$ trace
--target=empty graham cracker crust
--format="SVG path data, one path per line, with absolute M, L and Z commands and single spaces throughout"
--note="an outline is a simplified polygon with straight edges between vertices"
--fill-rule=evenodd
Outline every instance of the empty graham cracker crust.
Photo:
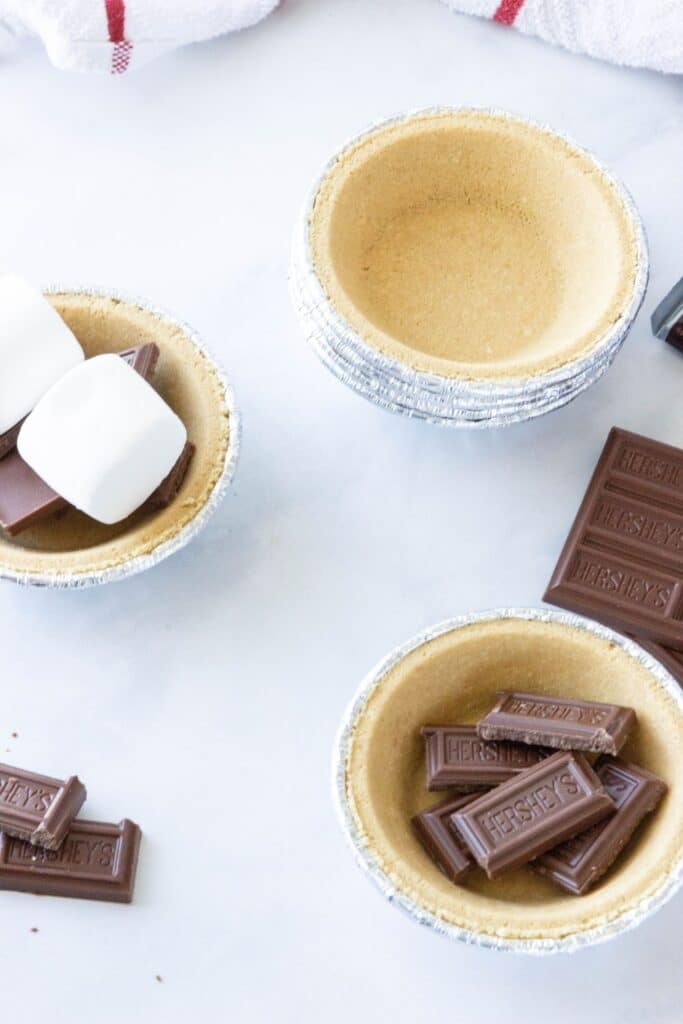
M 636 288 L 638 248 L 633 219 L 613 183 L 587 154 L 553 133 L 509 116 L 481 111 L 463 110 L 419 113 L 380 127 L 342 151 L 322 180 L 309 222 L 313 265 L 329 300 L 363 341 L 419 371 L 454 378 L 518 378 L 550 371 L 589 353 L 627 308 Z

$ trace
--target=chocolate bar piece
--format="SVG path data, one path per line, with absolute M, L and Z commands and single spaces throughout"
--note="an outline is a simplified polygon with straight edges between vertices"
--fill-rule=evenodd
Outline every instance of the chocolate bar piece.
M 615 805 L 582 755 L 561 751 L 547 758 L 510 780 L 470 802 L 465 808 L 453 814 L 451 821 L 480 866 L 485 869 L 489 878 L 496 878 L 505 871 L 528 862 L 615 812 Z
M 13 537 L 33 525 L 68 509 L 70 505 L 42 480 L 24 461 L 16 449 L 0 461 L 0 526 Z M 191 443 L 187 442 L 180 456 L 168 475 L 142 506 L 144 511 L 153 511 L 168 505 L 176 496 L 185 476 L 195 449 Z M 121 358 L 125 359 L 144 379 L 149 380 L 153 373 L 158 359 L 159 351 L 155 344 L 150 343 L 120 353 Z
M 68 508 L 68 503 L 45 483 L 24 461 L 15 447 L 0 463 L 0 526 L 11 535 L 16 535 L 38 522 L 62 512 Z
M 603 876 L 627 844 L 644 817 L 654 810 L 667 789 L 666 784 L 651 772 L 619 759 L 604 756 L 595 764 L 595 772 L 617 808 L 617 812 L 610 818 L 545 853 L 533 863 L 534 869 L 546 876 L 567 892 L 577 895 L 583 894 Z
M 443 873 L 452 881 L 458 883 L 473 865 L 473 859 L 467 847 L 451 823 L 451 816 L 474 799 L 472 793 L 455 797 L 448 797 L 414 816 L 411 820 L 412 826 L 425 849 Z
M 453 789 L 465 793 L 489 788 L 505 781 L 548 755 L 549 751 L 521 744 L 505 742 L 488 742 L 478 737 L 476 726 L 426 726 L 420 731 L 426 742 L 427 788 L 431 790 Z
M 594 617 L 625 632 L 683 651 L 683 450 L 614 427 L 609 435 L 544 597 L 547 602 Z
M 140 346 L 130 348 L 122 351 L 117 354 L 134 369 L 145 381 L 150 381 L 154 374 L 158 362 L 159 354 L 159 350 L 157 345 L 153 343 L 147 343 Z
M 54 851 L 45 850 L 5 834 L 0 835 L 0 889 L 40 894 L 128 903 L 132 900 L 141 832 L 138 826 L 126 818 L 119 825 L 79 820 L 74 821 L 61 847 Z
M 4 832 L 50 850 L 58 848 L 86 797 L 86 789 L 75 775 L 64 781 L 0 764 L 0 829 Z
M 564 750 L 577 750 L 617 754 L 636 726 L 636 715 L 633 709 L 603 703 L 520 692 L 499 691 L 495 706 L 477 725 L 478 734 L 485 740 L 509 740 Z
M 196 448 L 191 442 L 186 442 L 178 459 L 167 476 L 145 502 L 141 507 L 143 511 L 152 511 L 167 507 L 176 497 L 184 479 Z

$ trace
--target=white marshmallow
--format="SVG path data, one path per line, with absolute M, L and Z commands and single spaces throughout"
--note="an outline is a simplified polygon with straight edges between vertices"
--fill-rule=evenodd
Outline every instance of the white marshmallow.
M 65 373 L 84 359 L 83 350 L 73 334 L 43 294 L 15 274 L 0 275 L 0 433 L 4 433 L 29 413 L 48 388 Z
M 102 355 L 87 360 L 63 376 L 40 400 L 21 428 L 17 442 L 20 455 L 48 485 L 69 502 L 98 521 L 108 524 L 119 522 L 141 505 L 167 475 L 182 452 L 187 436 L 183 423 L 149 384 L 117 355 Z

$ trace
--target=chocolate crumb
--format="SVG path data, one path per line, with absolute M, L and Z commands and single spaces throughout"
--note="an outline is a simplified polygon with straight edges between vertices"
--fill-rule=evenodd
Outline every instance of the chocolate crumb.
M 31 927 L 30 929 L 31 933 L 38 933 L 39 929 L 36 927 Z
M 163 983 L 163 979 L 161 975 L 157 974 L 155 977 L 157 982 Z
M 14 738 L 18 738 L 18 734 L 16 731 L 12 731 L 14 732 L 11 732 L 11 737 Z

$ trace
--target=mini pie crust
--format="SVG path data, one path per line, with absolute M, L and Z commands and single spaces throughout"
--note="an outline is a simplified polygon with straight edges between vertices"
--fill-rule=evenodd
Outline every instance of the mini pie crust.
M 559 367 L 588 353 L 625 311 L 635 292 L 639 251 L 632 217 L 614 186 L 589 156 L 552 132 L 502 114 L 463 110 L 421 113 L 380 127 L 342 151 L 322 179 L 308 224 L 313 265 L 329 301 L 364 342 L 419 371 L 464 379 L 529 377 Z
M 679 858 L 683 844 L 683 714 L 646 668 L 619 647 L 588 632 L 561 624 L 518 619 L 480 621 L 451 631 L 416 648 L 387 671 L 368 696 L 357 717 L 350 738 L 344 779 L 347 797 L 359 840 L 400 893 L 445 922 L 479 935 L 510 940 L 557 939 L 596 929 L 626 914 L 660 889 Z M 424 743 L 419 730 L 425 724 L 474 723 L 490 708 L 500 687 L 609 702 L 634 707 L 638 717 L 636 736 L 626 744 L 622 754 L 665 779 L 670 790 L 600 885 L 582 897 L 570 896 L 524 867 L 493 882 L 477 869 L 458 887 L 447 880 L 427 855 L 411 830 L 410 816 L 444 797 L 444 793 L 429 794 L 425 787 Z
M 83 347 L 87 357 L 108 352 L 115 352 L 150 342 L 156 343 L 161 354 L 151 383 L 180 417 L 196 450 L 178 495 L 167 508 L 153 513 L 135 513 L 120 523 L 107 527 L 72 509 L 11 538 L 0 533 L 0 566 L 15 572 L 58 576 L 65 573 L 88 574 L 104 571 L 151 552 L 180 532 L 204 507 L 223 471 L 230 433 L 230 423 L 224 388 L 210 360 L 196 347 L 180 326 L 132 303 L 91 293 L 67 292 L 48 296 Z

